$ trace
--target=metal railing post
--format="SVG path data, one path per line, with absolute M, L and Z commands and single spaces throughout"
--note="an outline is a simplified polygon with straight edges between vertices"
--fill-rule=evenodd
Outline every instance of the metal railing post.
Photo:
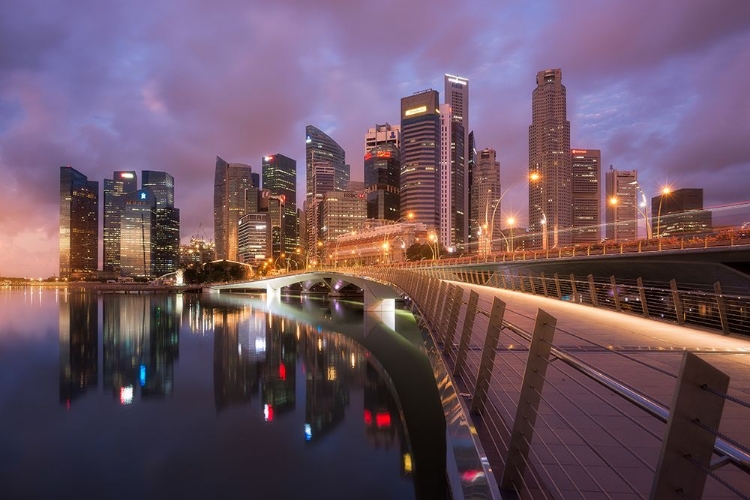
M 637 284 L 639 292 L 639 295 L 642 307 L 642 312 L 644 317 L 648 318 L 649 314 L 648 307 L 646 299 L 645 289 L 643 285 L 643 281 L 641 277 L 637 277 Z
M 544 272 L 540 273 L 541 284 L 542 282 L 543 293 L 545 297 L 548 297 L 548 290 L 547 286 L 546 279 Z
M 460 338 L 458 351 L 453 372 L 454 376 L 460 376 L 464 368 L 468 352 L 469 345 L 473 328 L 474 320 L 475 319 L 479 296 L 477 292 L 472 290 L 470 293 L 464 321 L 462 333 Z
M 682 304 L 677 287 L 676 280 L 672 279 L 670 283 L 671 292 L 678 324 L 683 326 L 684 322 L 684 317 Z
M 536 295 L 536 285 L 535 287 L 534 279 L 530 271 L 529 273 L 529 281 L 531 292 L 534 295 Z
M 503 271 L 501 271 L 502 284 L 502 288 L 505 289 L 507 289 L 507 286 L 505 276 L 505 272 Z
M 487 391 L 490 381 L 499 337 L 506 305 L 503 301 L 495 296 L 489 319 L 480 365 L 478 372 L 472 399 L 471 410 L 472 413 L 481 413 L 486 399 Z
M 724 298 L 722 294 L 720 282 L 717 281 L 714 285 L 714 290 L 716 298 L 718 311 L 719 313 L 722 330 L 724 334 L 729 334 L 730 330 L 728 322 L 727 310 L 726 305 Z
M 434 316 L 439 321 L 438 328 L 442 327 L 447 319 L 447 312 L 452 289 L 456 285 L 447 283 L 443 281 L 440 286 L 440 296 L 442 300 L 438 300 L 435 307 Z
M 520 288 L 521 292 L 526 293 L 526 289 L 524 281 L 524 275 L 520 273 L 519 272 L 519 276 Z
M 616 309 L 619 313 L 620 312 L 622 311 L 621 306 L 619 295 L 619 294 L 616 283 L 616 279 L 614 275 L 613 274 L 610 278 L 611 288 L 612 286 L 613 297 L 615 304 Z
M 554 277 L 556 289 L 557 297 L 560 300 L 562 300 L 562 294 L 560 282 L 559 278 L 558 273 L 554 273 Z
M 572 293 L 573 302 L 578 303 L 578 295 L 576 283 L 574 274 L 570 274 L 570 279 L 571 283 Z
M 516 413 L 508 447 L 508 454 L 503 472 L 500 486 L 500 490 L 513 490 L 515 486 L 520 490 L 522 486 L 531 442 L 533 437 L 535 424 L 542 392 L 556 325 L 556 318 L 539 308 L 531 342 Z
M 588 278 L 588 280 L 590 295 L 592 304 L 594 307 L 598 307 L 598 298 L 596 294 L 596 288 L 595 286 L 593 274 L 589 274 L 587 278 Z
M 463 288 L 456 286 L 453 291 L 450 313 L 443 342 L 443 353 L 447 355 L 451 350 L 457 327 L 458 318 L 463 298 Z
M 725 398 L 714 393 L 726 394 L 729 383 L 728 376 L 694 354 L 686 352 L 683 357 L 675 393 L 672 402 L 666 432 L 654 478 L 650 495 L 650 499 L 702 498 L 706 479 L 706 471 L 711 469 L 711 459 L 724 405 Z

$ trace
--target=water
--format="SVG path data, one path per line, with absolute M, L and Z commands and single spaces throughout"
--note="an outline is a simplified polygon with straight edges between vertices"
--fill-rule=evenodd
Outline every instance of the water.
M 432 373 L 411 314 L 401 311 L 387 321 L 395 331 L 354 303 L 289 297 L 272 304 L 246 296 L 98 294 L 45 288 L 5 289 L 0 292 L 0 498 L 56 498 L 74 495 L 86 498 L 264 498 L 386 499 L 445 498 L 445 424 Z

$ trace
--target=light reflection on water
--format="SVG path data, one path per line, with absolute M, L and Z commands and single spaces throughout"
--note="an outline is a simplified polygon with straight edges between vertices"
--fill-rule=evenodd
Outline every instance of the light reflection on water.
M 420 463 L 415 459 L 398 398 L 380 362 L 355 339 L 318 326 L 311 318 L 341 321 L 349 325 L 364 323 L 361 308 L 323 301 L 290 299 L 285 308 L 301 308 L 308 322 L 265 311 L 265 303 L 243 298 L 219 299 L 195 295 L 92 294 L 53 289 L 30 288 L 0 291 L 0 342 L 0 488 L 6 498 L 58 497 L 61 491 L 79 491 L 86 497 L 115 498 L 232 496 L 244 492 L 255 498 L 427 498 L 415 493 L 414 474 Z

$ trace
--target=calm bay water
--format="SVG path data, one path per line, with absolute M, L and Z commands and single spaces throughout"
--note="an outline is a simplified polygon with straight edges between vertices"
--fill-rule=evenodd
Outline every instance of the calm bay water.
M 272 304 L 246 296 L 102 294 L 32 287 L 0 290 L 0 498 L 226 498 L 240 495 L 250 498 L 400 499 L 445 497 L 445 423 L 432 376 L 410 313 L 397 312 L 390 327 L 348 302 L 289 297 Z

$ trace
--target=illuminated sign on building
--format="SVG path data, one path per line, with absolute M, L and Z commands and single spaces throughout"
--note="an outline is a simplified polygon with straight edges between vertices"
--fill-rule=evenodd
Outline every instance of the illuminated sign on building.
M 269 162 L 273 160 L 274 157 L 272 156 L 265 156 L 265 161 L 269 161 Z
M 572 153 L 575 154 L 586 154 L 589 152 L 586 150 L 572 150 Z
M 134 175 L 132 173 L 124 172 L 120 174 L 121 179 L 122 178 L 130 179 L 134 178 Z
M 469 81 L 465 80 L 455 77 L 457 78 L 449 78 L 448 80 L 449 82 L 458 84 L 462 85 L 466 85 L 468 82 Z
M 422 113 L 427 111 L 427 107 L 428 106 L 424 105 L 416 108 L 412 108 L 405 111 L 404 114 L 406 116 L 411 116 L 417 114 Z

